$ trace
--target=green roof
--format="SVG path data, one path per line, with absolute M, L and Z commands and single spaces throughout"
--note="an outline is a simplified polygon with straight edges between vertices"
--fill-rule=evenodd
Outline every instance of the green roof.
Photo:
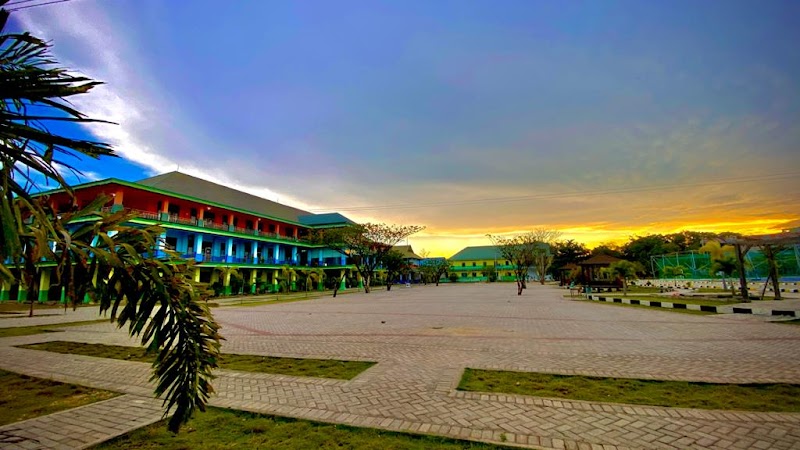
M 454 255 L 450 259 L 451 261 L 480 260 L 486 260 L 503 259 L 497 247 L 495 246 L 474 246 L 470 247 L 466 247 Z
M 410 245 L 395 245 L 392 249 L 403 255 L 403 258 L 408 259 L 415 259 L 420 260 L 423 258 L 416 254 L 415 253 Z

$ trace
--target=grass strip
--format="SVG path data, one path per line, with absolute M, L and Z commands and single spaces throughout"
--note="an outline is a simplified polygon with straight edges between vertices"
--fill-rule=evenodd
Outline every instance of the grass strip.
M 376 363 L 372 362 L 311 359 L 232 354 L 224 353 L 221 357 L 219 364 L 220 368 L 232 370 L 299 376 L 329 378 L 350 380 Z M 155 359 L 155 355 L 146 352 L 145 348 L 112 345 L 59 341 L 18 346 L 22 348 L 47 351 L 65 354 L 76 354 L 88 356 L 152 363 Z
M 651 380 L 561 375 L 525 372 L 483 370 L 467 368 L 457 389 L 467 391 L 491 392 L 592 401 L 673 407 L 726 410 L 739 410 L 769 412 L 800 412 L 800 385 L 779 383 L 749 384 L 726 384 L 695 382 Z
M 42 379 L 0 370 L 0 397 L 0 426 L 45 415 L 115 397 L 116 393 Z
M 14 327 L 0 328 L 0 338 L 7 337 L 22 336 L 61 331 L 60 328 L 79 326 L 90 325 L 100 323 L 110 323 L 110 319 L 100 319 L 98 320 L 84 321 L 65 323 L 31 326 Z
M 117 449 L 132 450 L 157 449 L 197 449 L 216 450 L 236 448 L 249 449 L 270 449 L 274 448 L 303 450 L 310 449 L 362 449 L 367 450 L 380 449 L 409 450 L 506 449 L 510 447 L 417 434 L 403 433 L 302 420 L 211 407 L 204 413 L 196 413 L 177 436 L 169 432 L 163 422 L 152 424 L 93 447 L 99 450 Z
M 705 311 L 682 309 L 669 308 L 644 305 L 636 305 L 621 303 L 617 303 L 610 301 L 605 301 L 582 299 L 578 299 L 578 301 L 594 303 L 595 304 L 603 304 L 626 307 L 633 308 L 641 308 L 658 311 L 671 312 L 698 315 L 712 315 L 717 313 Z

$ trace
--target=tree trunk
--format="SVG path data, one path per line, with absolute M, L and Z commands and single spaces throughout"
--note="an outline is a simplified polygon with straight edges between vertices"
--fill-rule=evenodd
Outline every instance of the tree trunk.
M 522 294 L 523 289 L 524 289 L 522 284 L 520 280 L 517 281 L 518 292 L 518 296 L 521 296 Z
M 767 260 L 769 273 L 769 278 L 771 278 L 773 286 L 775 300 L 782 300 L 779 283 L 778 276 L 778 270 L 777 265 L 775 259 L 778 252 L 772 245 L 766 245 L 762 247 L 762 251 Z
M 623 295 L 627 296 L 627 286 L 628 288 L 627 280 L 625 277 L 623 280 Z
M 749 246 L 743 250 L 741 244 L 736 244 L 734 246 L 737 259 L 740 282 L 741 295 L 745 302 L 750 302 L 749 295 L 747 285 L 746 275 L 744 261 L 744 254 L 749 250 Z
M 388 282 L 388 280 L 386 285 L 387 287 L 387 292 L 389 292 L 390 291 L 392 286 L 391 282 Z
M 364 277 L 364 285 L 365 293 L 370 293 L 370 286 L 371 276 L 367 275 L 368 276 Z

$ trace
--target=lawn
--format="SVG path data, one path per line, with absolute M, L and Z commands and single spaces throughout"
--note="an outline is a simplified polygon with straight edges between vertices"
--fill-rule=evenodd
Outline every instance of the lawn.
M 307 359 L 233 354 L 223 353 L 219 363 L 220 368 L 232 370 L 269 373 L 287 375 L 341 379 L 350 380 L 376 363 L 375 362 Z M 22 348 L 47 351 L 68 354 L 75 354 L 98 357 L 153 363 L 155 356 L 146 352 L 144 348 L 134 347 L 59 341 L 49 342 L 19 346 Z
M 527 395 L 565 399 L 608 402 L 673 407 L 771 412 L 800 412 L 800 385 L 774 383 L 768 384 L 729 384 L 594 377 L 521 372 L 466 369 L 458 386 L 459 390 Z
M 179 434 L 175 435 L 167 431 L 165 424 L 161 422 L 134 431 L 97 446 L 93 449 L 195 449 L 200 448 L 210 450 L 239 448 L 244 449 L 341 449 L 451 450 L 464 449 L 505 449 L 509 447 L 415 434 L 398 433 L 374 429 L 322 423 L 210 407 L 205 413 L 197 413 Z
M 111 398 L 119 394 L 110 392 L 42 379 L 0 370 L 0 400 L 0 426 L 68 409 Z
M 100 323 L 110 323 L 110 319 L 98 319 L 100 320 L 84 321 L 67 323 L 46 325 L 30 326 L 4 328 L 0 328 L 0 338 L 6 337 L 23 336 L 51 332 L 56 332 L 63 331 L 59 328 L 89 325 Z

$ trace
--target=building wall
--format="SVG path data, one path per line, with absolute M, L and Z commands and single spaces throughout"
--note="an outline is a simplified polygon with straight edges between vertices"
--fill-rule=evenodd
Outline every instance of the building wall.
M 457 273 L 459 282 L 473 282 L 488 281 L 488 275 L 483 270 L 489 266 L 495 266 L 498 277 L 498 281 L 514 281 L 513 266 L 509 264 L 504 260 L 493 260 L 451 260 L 451 265 L 450 267 L 451 273 Z

